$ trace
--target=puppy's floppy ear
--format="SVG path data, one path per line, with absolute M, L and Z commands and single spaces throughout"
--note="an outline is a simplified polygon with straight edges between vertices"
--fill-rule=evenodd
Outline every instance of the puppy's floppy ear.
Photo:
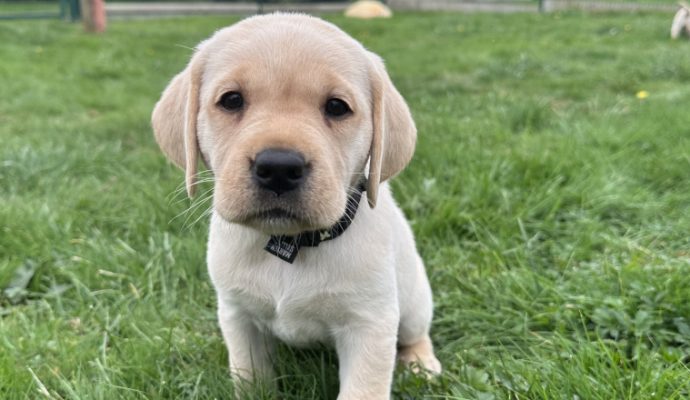
M 156 140 L 164 154 L 179 167 L 185 170 L 186 189 L 190 198 L 194 195 L 199 151 L 197 139 L 197 123 L 199 108 L 199 96 L 204 64 L 204 56 L 199 49 L 195 54 L 186 68 L 173 79 L 164 91 L 152 114 L 152 125 Z
M 391 81 L 381 58 L 373 53 L 368 53 L 371 61 L 370 74 L 371 78 L 373 135 L 369 152 L 369 175 L 367 185 L 367 197 L 370 207 L 375 207 L 379 184 L 400 172 L 411 161 L 417 139 L 417 131 L 410 110 L 402 97 Z
M 369 173 L 367 185 L 367 193 L 369 205 L 373 208 L 376 204 L 379 184 L 400 172 L 409 162 L 413 156 L 417 135 L 416 128 L 409 109 L 406 103 L 389 78 L 382 60 L 375 54 L 369 53 L 371 62 L 370 72 L 372 91 L 372 106 L 373 136 L 370 150 Z

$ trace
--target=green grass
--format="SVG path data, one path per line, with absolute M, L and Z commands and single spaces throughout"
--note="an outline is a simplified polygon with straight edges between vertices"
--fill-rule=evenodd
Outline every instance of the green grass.
M 386 22 L 331 19 L 386 59 L 392 76 L 414 111 L 420 134 L 416 158 L 392 186 L 411 222 L 434 289 L 436 308 L 432 336 L 445 369 L 443 376 L 430 384 L 402 369 L 395 374 L 395 399 L 682 399 L 690 397 L 690 195 L 690 43 L 668 40 L 668 15 L 512 15 L 410 14 Z M 214 297 L 204 265 L 207 220 L 197 220 L 205 203 L 192 210 L 180 190 L 183 174 L 165 161 L 154 142 L 149 125 L 150 110 L 169 79 L 186 64 L 192 45 L 236 19 L 220 17 L 113 22 L 105 36 L 87 36 L 78 26 L 55 21 L 0 22 L 0 282 L 0 305 L 0 398 L 108 399 L 231 398 L 232 384 L 227 377 L 226 352 L 216 323 Z M 282 346 L 277 362 L 281 399 L 334 398 L 337 391 L 336 354 L 327 350 L 298 351 Z M 648 99 L 635 98 L 641 89 L 649 92 Z M 268 398 L 258 390 L 248 398 Z
M 0 17 L 7 17 L 19 15 L 54 14 L 56 19 L 60 11 L 60 5 L 57 0 L 52 2 L 44 1 L 36 1 L 38 2 L 28 1 L 18 2 L 16 1 L 8 2 L 0 0 Z

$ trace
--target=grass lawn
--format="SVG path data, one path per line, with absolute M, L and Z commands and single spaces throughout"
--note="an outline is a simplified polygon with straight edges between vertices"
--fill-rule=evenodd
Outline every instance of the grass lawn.
M 43 11 L 49 11 L 56 12 L 59 10 L 60 2 L 59 0 L 45 1 L 21 0 L 0 0 L 0 15 L 8 14 L 9 13 Z
M 361 22 L 332 17 L 335 22 L 386 59 L 394 81 L 411 105 L 421 134 L 415 160 L 392 186 L 413 227 L 434 288 L 436 310 L 432 336 L 446 372 L 431 384 L 401 369 L 397 372 L 393 391 L 395 399 L 686 399 L 690 397 L 690 53 L 690 42 L 668 40 L 669 15 L 515 15 L 407 14 L 388 21 Z M 231 398 L 232 385 L 227 376 L 226 351 L 216 322 L 214 293 L 204 266 L 207 221 L 200 217 L 208 203 L 189 202 L 180 190 L 184 175 L 165 161 L 153 140 L 149 124 L 150 110 L 169 79 L 185 65 L 194 44 L 235 19 L 230 16 L 115 22 L 104 36 L 86 36 L 79 25 L 53 21 L 0 22 L 0 291 L 0 360 L 0 398 L 100 399 Z M 334 398 L 338 387 L 335 353 L 322 349 L 299 351 L 281 346 L 277 366 L 281 399 Z M 248 398 L 269 398 L 259 390 Z

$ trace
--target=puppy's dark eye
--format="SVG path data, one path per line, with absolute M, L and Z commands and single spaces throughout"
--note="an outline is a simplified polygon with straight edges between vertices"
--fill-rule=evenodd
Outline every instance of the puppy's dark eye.
M 325 107 L 325 112 L 327 116 L 332 117 L 340 117 L 345 115 L 351 112 L 351 110 L 347 103 L 340 99 L 336 98 L 331 98 L 326 101 Z
M 241 109 L 244 105 L 244 101 L 242 95 L 238 92 L 231 91 L 224 94 L 221 97 L 218 104 L 223 108 L 229 111 L 237 111 Z

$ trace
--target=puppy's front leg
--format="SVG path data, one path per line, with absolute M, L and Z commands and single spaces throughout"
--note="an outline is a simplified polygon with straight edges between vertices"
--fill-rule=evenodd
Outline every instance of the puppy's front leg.
M 226 305 L 220 305 L 218 313 L 221 330 L 228 350 L 230 370 L 233 377 L 242 380 L 252 382 L 257 380 L 268 384 L 274 375 L 271 362 L 271 355 L 273 351 L 273 338 L 259 330 L 247 315 Z
M 389 399 L 393 373 L 395 365 L 396 345 L 396 323 L 392 327 L 387 327 L 380 325 L 343 330 L 336 337 L 336 347 L 339 359 L 340 392 L 337 400 L 382 400 Z

